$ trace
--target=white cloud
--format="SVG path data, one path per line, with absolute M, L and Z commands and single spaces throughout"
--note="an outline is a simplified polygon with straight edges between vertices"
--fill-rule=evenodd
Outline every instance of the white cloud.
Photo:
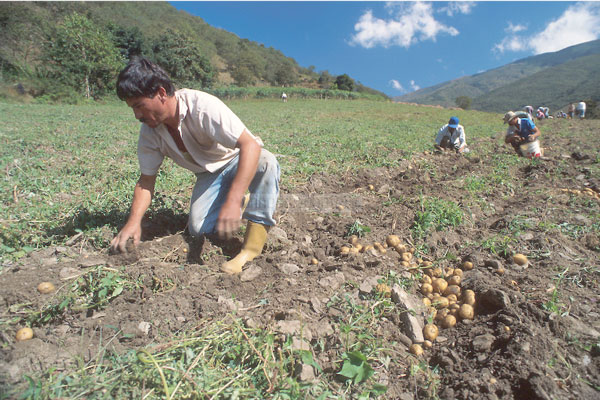
M 580 2 L 571 6 L 557 19 L 549 23 L 543 31 L 532 35 L 524 36 L 516 34 L 527 29 L 521 25 L 513 25 L 510 21 L 505 31 L 512 32 L 500 42 L 494 45 L 493 50 L 502 53 L 506 51 L 531 51 L 535 54 L 557 51 L 565 48 L 574 45 L 597 39 L 600 37 L 600 3 L 586 2 Z
M 505 32 L 514 34 L 515 33 L 516 33 L 527 30 L 527 27 L 519 24 L 515 25 L 513 23 L 509 21 L 508 24 L 507 28 L 505 28 Z
M 417 85 L 414 80 L 411 80 L 410 83 L 411 89 L 412 87 L 413 91 L 415 91 L 420 89 L 420 86 Z
M 440 8 L 440 11 L 445 12 L 448 16 L 452 16 L 460 13 L 465 14 L 469 14 L 474 7 L 476 6 L 476 2 L 462 1 L 452 1 L 454 2 L 449 2 L 447 7 Z
M 393 79 L 389 81 L 390 85 L 395 89 L 400 91 L 404 93 L 406 91 L 402 85 L 401 85 L 399 81 Z
M 390 3 L 386 8 L 392 13 L 396 14 L 387 20 L 374 17 L 371 10 L 366 11 L 359 19 L 354 27 L 356 34 L 352 36 L 350 44 L 357 44 L 366 48 L 371 48 L 377 46 L 382 46 L 386 48 L 390 46 L 399 46 L 407 48 L 420 41 L 429 40 L 435 41 L 437 36 L 444 33 L 455 36 L 460 32 L 454 27 L 444 25 L 433 17 L 433 6 L 429 3 L 415 2 L 408 5 L 401 4 L 399 8 Z

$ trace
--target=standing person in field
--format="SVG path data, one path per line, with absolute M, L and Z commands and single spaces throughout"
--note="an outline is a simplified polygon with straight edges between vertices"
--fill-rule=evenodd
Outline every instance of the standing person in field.
M 575 105 L 574 103 L 570 103 L 568 107 L 568 109 L 567 113 L 570 119 L 572 119 L 574 117 Z
M 582 119 L 585 117 L 586 105 L 586 103 L 582 101 L 578 103 L 576 107 L 576 113 L 579 118 Z
M 284 91 L 281 96 L 281 100 L 284 102 L 287 102 L 287 95 Z
M 504 123 L 509 125 L 505 138 L 505 143 L 509 144 L 514 148 L 515 152 L 521 156 L 525 156 L 529 158 L 536 158 L 541 156 L 541 150 L 538 138 L 541 133 L 532 120 L 528 118 L 519 118 L 516 113 L 509 111 L 504 115 Z
M 133 110 L 135 118 L 142 123 L 139 136 L 137 153 L 141 174 L 134 190 L 130 215 L 125 225 L 111 243 L 111 251 L 125 251 L 127 241 L 132 238 L 135 246 L 139 243 L 142 230 L 141 225 L 142 219 L 152 200 L 157 174 L 165 156 L 197 175 L 191 199 L 188 229 L 193 236 L 216 233 L 223 238 L 229 238 L 240 226 L 242 217 L 248 221 L 242 248 L 238 255 L 221 266 L 221 270 L 230 274 L 240 273 L 244 264 L 260 254 L 266 241 L 269 227 L 275 225 L 274 214 L 279 192 L 280 167 L 274 155 L 264 149 L 261 139 L 253 135 L 242 122 L 221 100 L 204 92 L 187 89 L 176 90 L 169 77 L 161 67 L 144 58 L 138 58 L 131 61 L 120 73 L 117 82 L 117 95 Z M 250 193 L 249 199 L 244 195 L 248 189 Z M 243 210 L 243 199 L 248 202 Z
M 464 128 L 461 124 L 460 126 L 458 117 L 451 117 L 448 123 L 441 128 L 440 129 L 436 137 L 434 147 L 438 150 L 450 149 L 454 150 L 458 153 L 464 153 L 469 152 L 466 142 L 466 138 Z
M 530 119 L 533 119 L 534 111 L 533 107 L 529 105 L 524 107 L 524 111 L 528 114 Z

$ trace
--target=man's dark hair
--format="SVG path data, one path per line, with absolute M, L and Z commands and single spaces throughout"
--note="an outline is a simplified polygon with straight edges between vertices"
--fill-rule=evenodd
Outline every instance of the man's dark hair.
M 175 88 L 168 75 L 161 67 L 145 58 L 141 57 L 137 57 L 132 59 L 124 69 L 119 74 L 116 87 L 118 97 L 122 100 L 137 97 L 153 97 L 161 86 L 164 88 L 168 96 L 174 96 Z

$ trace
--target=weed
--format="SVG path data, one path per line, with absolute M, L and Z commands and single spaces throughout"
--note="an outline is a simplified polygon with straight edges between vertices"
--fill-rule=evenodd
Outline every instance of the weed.
M 433 197 L 426 198 L 422 197 L 420 203 L 420 211 L 416 211 L 415 220 L 411 228 L 414 238 L 423 238 L 432 230 L 440 231 L 449 227 L 455 227 L 461 224 L 463 219 L 463 213 L 461 209 L 456 203 Z
M 371 230 L 368 226 L 364 225 L 357 219 L 356 221 L 348 226 L 347 229 L 346 237 L 349 237 L 355 235 L 358 237 L 362 237 L 367 236 L 365 235 L 371 231 Z
M 565 304 L 560 302 L 559 293 L 559 287 L 563 280 L 569 269 L 568 267 L 561 272 L 557 276 L 555 286 L 552 292 L 551 297 L 549 300 L 542 304 L 543 309 L 549 312 L 554 313 L 558 315 L 563 316 L 568 314 Z

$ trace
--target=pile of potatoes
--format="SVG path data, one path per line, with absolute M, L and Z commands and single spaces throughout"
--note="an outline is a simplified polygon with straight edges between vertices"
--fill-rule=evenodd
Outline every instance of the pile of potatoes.
M 349 237 L 349 246 L 342 246 L 339 251 L 340 255 L 356 254 L 361 253 L 375 252 L 381 254 L 385 254 L 388 250 L 392 249 L 398 252 L 402 259 L 401 264 L 406 267 L 413 266 L 416 264 L 411 264 L 411 260 L 413 260 L 413 256 L 415 249 L 402 244 L 400 238 L 396 235 L 388 235 L 384 243 L 376 242 L 369 244 L 363 244 L 355 234 Z
M 423 346 L 414 343 L 410 348 L 410 352 L 416 355 L 423 354 L 423 347 L 431 348 L 439 332 L 439 327 L 446 329 L 454 327 L 459 320 L 472 320 L 474 316 L 474 307 L 476 302 L 475 293 L 471 290 L 462 290 L 461 285 L 463 271 L 473 270 L 473 263 L 469 261 L 463 262 L 460 268 L 448 268 L 444 270 L 440 267 L 436 267 L 430 262 L 426 261 L 422 264 L 424 276 L 421 280 L 420 292 L 424 296 L 422 301 L 427 307 L 433 322 L 426 325 L 423 330 L 424 341 Z
M 578 195 L 584 194 L 595 198 L 599 200 L 600 200 L 600 193 L 596 192 L 590 188 L 585 188 L 581 190 L 577 189 L 570 189 L 566 188 L 560 189 L 560 191 Z

